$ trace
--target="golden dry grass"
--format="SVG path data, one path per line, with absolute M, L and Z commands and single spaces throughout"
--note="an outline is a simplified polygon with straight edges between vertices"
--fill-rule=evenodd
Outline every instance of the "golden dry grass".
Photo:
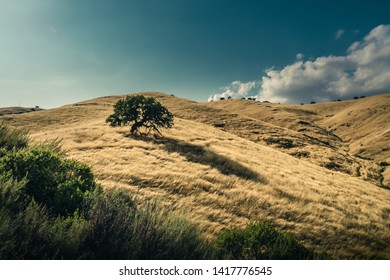
M 139 203 L 156 198 L 164 205 L 184 213 L 191 221 L 200 225 L 207 236 L 212 237 L 225 228 L 244 226 L 249 220 L 262 219 L 273 221 L 279 228 L 291 231 L 308 247 L 321 251 L 325 251 L 335 258 L 390 258 L 390 191 L 356 177 L 340 172 L 329 170 L 307 161 L 289 155 L 273 148 L 265 146 L 250 138 L 244 139 L 253 125 L 253 131 L 261 131 L 259 127 L 273 129 L 274 133 L 263 137 L 277 137 L 286 131 L 285 138 L 300 132 L 279 123 L 272 123 L 233 108 L 229 111 L 222 107 L 229 103 L 242 109 L 244 101 L 235 101 L 224 104 L 202 104 L 157 93 L 147 93 L 166 105 L 175 114 L 175 125 L 170 131 L 164 131 L 162 139 L 126 137 L 127 128 L 111 128 L 105 122 L 105 118 L 112 113 L 112 106 L 119 97 L 109 97 L 96 99 L 55 109 L 21 115 L 4 116 L 0 118 L 8 125 L 29 128 L 34 141 L 60 138 L 69 156 L 91 165 L 98 181 L 108 188 L 115 187 L 125 187 L 136 196 Z M 214 127 L 217 121 L 226 124 L 222 127 Z M 269 104 L 277 109 L 283 105 Z M 245 129 L 239 130 L 240 123 Z M 232 130 L 237 125 L 237 131 Z
M 0 116 L 12 114 L 19 114 L 31 112 L 43 110 L 41 108 L 37 107 L 33 108 L 23 107 L 3 107 L 1 108 L 0 109 Z
M 337 102 L 301 105 L 269 104 L 243 100 L 230 100 L 208 103 L 206 106 L 224 111 L 239 112 L 239 116 L 245 116 L 272 125 L 276 125 L 279 130 L 262 125 L 261 130 L 253 135 L 254 130 L 250 127 L 229 124 L 226 128 L 229 132 L 245 134 L 246 138 L 264 144 L 269 144 L 289 154 L 309 161 L 315 164 L 336 170 L 371 181 L 379 185 L 390 186 L 390 169 L 379 165 L 382 163 L 390 163 L 390 128 L 389 124 L 390 114 L 390 94 L 383 94 L 362 99 Z M 271 137 L 275 140 L 286 139 L 292 141 L 292 147 L 287 148 L 278 146 L 276 141 L 267 141 Z

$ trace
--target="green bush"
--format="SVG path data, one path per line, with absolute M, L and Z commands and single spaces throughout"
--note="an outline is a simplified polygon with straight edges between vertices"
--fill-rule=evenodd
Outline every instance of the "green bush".
M 215 246 L 218 253 L 218 257 L 222 259 L 243 259 L 247 260 L 260 259 L 285 260 L 292 259 L 311 259 L 315 257 L 313 252 L 306 248 L 295 239 L 292 235 L 278 231 L 269 222 L 253 222 L 243 229 L 234 229 L 228 230 L 219 235 L 215 241 Z
M 13 212 L 18 212 L 25 208 L 28 202 L 22 194 L 21 196 L 21 190 L 25 187 L 26 181 L 17 181 L 13 179 L 8 179 L 1 175 L 0 176 L 0 205 L 1 207 Z
M 24 199 L 20 199 L 25 182 L 18 182 L 14 180 L 9 180 L 0 177 L 0 259 L 75 259 L 80 257 L 85 249 L 84 246 L 87 227 L 86 221 L 82 218 L 76 215 L 70 217 L 52 216 L 44 205 L 36 203 L 33 199 L 28 202 Z
M 44 204 L 39 204 L 32 200 L 27 204 L 20 202 L 18 194 L 24 183 L 0 180 L 1 203 L 0 208 L 0 259 L 201 259 L 209 256 L 209 248 L 197 229 L 184 219 L 175 218 L 159 208 L 155 203 L 140 209 L 136 208 L 131 198 L 124 191 L 114 190 L 95 192 L 89 199 L 90 208 L 84 213 L 66 217 L 52 215 Z
M 197 228 L 182 218 L 177 218 L 158 207 L 156 203 L 151 203 L 147 207 L 137 208 L 131 198 L 125 191 L 97 189 L 85 198 L 80 212 L 73 215 L 59 216 L 52 211 L 43 202 L 39 203 L 25 194 L 28 183 L 26 179 L 20 182 L 7 178 L 3 175 L 0 180 L 0 259 L 200 259 L 208 256 L 208 247 Z M 61 195 L 67 204 L 73 201 L 66 201 L 67 196 Z
M 73 215 L 73 213 L 81 208 L 85 197 L 95 190 L 98 187 L 94 181 L 93 175 L 91 169 L 86 165 L 76 161 L 64 158 L 50 151 L 40 148 L 31 148 L 22 150 L 8 152 L 0 158 L 0 172 L 8 177 L 19 181 L 25 179 L 26 183 L 21 195 L 26 197 L 33 198 L 36 202 L 44 204 L 48 209 L 54 213 L 62 215 Z
M 124 191 L 116 190 L 110 190 L 104 192 L 95 199 L 88 216 L 91 225 L 88 236 L 88 247 L 91 251 L 91 258 L 96 259 L 200 259 L 207 256 L 208 250 L 205 242 L 196 227 L 192 225 L 185 220 L 172 216 L 158 207 L 156 203 L 151 203 L 147 206 L 140 209 L 136 207 L 128 195 Z

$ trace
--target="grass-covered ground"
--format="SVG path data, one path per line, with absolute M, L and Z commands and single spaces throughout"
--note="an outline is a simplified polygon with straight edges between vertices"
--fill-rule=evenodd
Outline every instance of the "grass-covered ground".
M 206 239 L 198 227 L 192 224 L 186 218 L 160 206 L 156 201 L 150 201 L 141 207 L 137 206 L 132 195 L 127 190 L 113 189 L 105 190 L 95 182 L 93 174 L 89 166 L 78 161 L 66 158 L 60 147 L 58 142 L 45 142 L 30 146 L 27 131 L 18 129 L 10 129 L 2 124 L 0 133 L 0 259 L 217 259 L 305 259 L 317 257 L 312 251 L 307 249 L 290 235 L 278 231 L 268 223 L 260 222 L 251 224 L 244 230 L 230 230 L 211 240 Z
M 48 140 L 62 139 L 62 145 L 67 154 L 67 157 L 90 165 L 97 183 L 101 184 L 105 190 L 120 188 L 129 193 L 140 210 L 150 202 L 156 200 L 161 208 L 185 217 L 190 223 L 195 225 L 207 240 L 213 240 L 230 228 L 242 229 L 252 222 L 258 220 L 271 222 L 278 229 L 290 232 L 306 247 L 318 252 L 326 252 L 333 259 L 390 259 L 390 191 L 360 176 L 319 166 L 335 155 L 344 158 L 342 166 L 349 166 L 349 168 L 363 161 L 369 163 L 372 161 L 353 156 L 356 146 L 361 146 L 383 162 L 388 155 L 384 143 L 388 126 L 384 118 L 388 111 L 384 111 L 390 95 L 377 96 L 355 101 L 335 102 L 329 104 L 300 105 L 264 104 L 245 100 L 227 100 L 204 104 L 157 93 L 144 93 L 157 99 L 175 115 L 173 128 L 163 133 L 159 139 L 127 137 L 129 127 L 112 128 L 104 120 L 113 112 L 113 105 L 121 96 L 100 98 L 49 110 L 0 117 L 8 125 L 30 129 L 32 144 Z M 307 134 L 335 147 L 330 147 L 320 141 L 319 144 L 299 142 Z M 328 121 L 327 125 L 338 129 L 327 137 L 325 130 L 320 130 L 322 121 Z M 293 139 L 293 144 L 306 143 L 306 146 L 284 148 L 278 145 L 289 146 L 289 141 L 279 141 L 282 138 Z M 362 112 L 368 123 L 354 119 Z M 350 122 L 351 126 L 343 126 L 343 120 Z M 271 144 L 264 144 L 262 139 L 268 139 Z M 288 154 L 296 149 L 296 157 Z M 340 136 L 344 146 L 338 146 Z M 360 133 L 368 132 L 362 139 Z M 311 156 L 305 159 L 305 151 Z M 355 160 L 350 167 L 348 161 Z M 363 173 L 367 166 L 359 169 Z M 354 130 L 355 124 L 362 125 Z M 375 151 L 386 150 L 378 154 Z M 338 136 L 337 131 L 344 132 Z

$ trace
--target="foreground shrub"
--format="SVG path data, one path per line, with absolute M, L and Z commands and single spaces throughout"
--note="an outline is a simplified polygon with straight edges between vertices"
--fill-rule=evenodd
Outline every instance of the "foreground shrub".
M 14 180 L 6 180 L 0 177 L 0 259 L 61 259 L 65 258 L 70 259 L 78 259 L 85 249 L 83 248 L 87 226 L 85 220 L 77 216 L 70 217 L 52 216 L 44 205 L 36 203 L 35 200 L 25 201 L 20 194 L 26 182 L 18 182 Z
M 91 206 L 89 210 L 81 215 L 76 214 L 72 216 L 65 217 L 52 215 L 44 204 L 39 204 L 32 200 L 27 204 L 19 200 L 18 192 L 23 184 L 15 181 L 2 181 L 0 185 L 1 203 L 0 208 L 0 259 L 201 259 L 209 256 L 209 248 L 196 227 L 192 225 L 185 220 L 174 217 L 153 204 L 138 210 L 129 196 L 124 191 L 112 190 L 104 192 L 95 192 L 88 202 Z
M 228 230 L 220 235 L 215 242 L 216 249 L 218 253 L 218 257 L 222 259 L 244 259 L 246 260 L 261 259 L 286 260 L 291 259 L 310 259 L 314 258 L 314 253 L 298 242 L 294 237 L 289 234 L 281 232 L 276 229 L 268 222 L 253 222 L 243 229 L 234 229 Z
M 92 192 L 98 187 L 94 181 L 93 175 L 91 169 L 86 165 L 73 160 L 65 159 L 61 156 L 50 151 L 40 148 L 31 148 L 17 151 L 9 151 L 0 158 L 0 173 L 5 175 L 18 181 L 25 179 L 26 183 L 21 193 L 27 198 L 33 199 L 37 202 L 47 206 L 51 212 L 65 216 L 71 215 L 82 206 L 84 198 Z
M 201 259 L 206 257 L 208 253 L 208 248 L 199 231 L 196 227 L 185 220 L 173 216 L 162 209 L 155 203 L 150 203 L 146 206 L 141 208 L 136 208 L 133 202 L 125 192 L 118 190 L 106 191 L 96 198 L 88 216 L 91 225 L 88 235 L 88 246 L 91 250 L 91 258 L 98 259 Z

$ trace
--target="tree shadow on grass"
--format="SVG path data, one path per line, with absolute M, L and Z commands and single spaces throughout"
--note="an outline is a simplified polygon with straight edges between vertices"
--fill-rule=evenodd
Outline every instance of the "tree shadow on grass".
M 192 162 L 210 166 L 219 170 L 222 174 L 227 175 L 234 175 L 241 178 L 258 182 L 264 184 L 268 183 L 266 179 L 259 174 L 235 161 L 228 158 L 228 157 L 220 155 L 206 148 L 201 146 L 170 138 L 163 137 L 159 138 L 142 137 L 141 139 L 145 141 L 151 141 L 157 144 L 164 144 L 164 149 L 170 153 L 176 152 L 185 157 L 187 160 Z

